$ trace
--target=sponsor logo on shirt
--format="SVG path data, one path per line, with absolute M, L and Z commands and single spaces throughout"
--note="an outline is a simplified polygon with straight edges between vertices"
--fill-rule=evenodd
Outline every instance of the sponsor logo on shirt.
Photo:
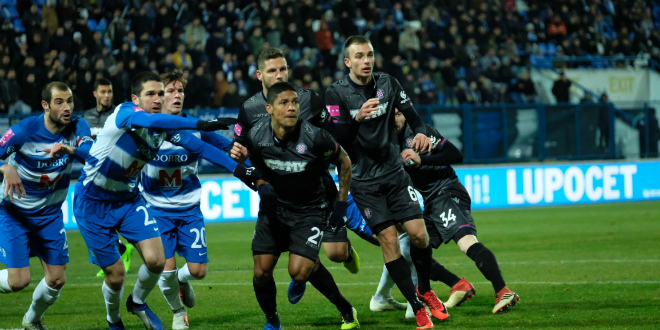
M 240 136 L 242 132 L 242 127 L 239 123 L 235 124 L 234 129 L 234 133 L 238 136 Z
M 138 106 L 133 106 L 134 113 L 135 112 L 145 111 L 145 110 Z
M 401 99 L 402 99 L 400 103 L 403 104 L 407 102 L 410 102 L 410 100 L 409 98 L 403 90 L 400 93 L 400 95 Z M 412 101 L 411 104 L 412 106 Z
M 8 129 L 0 139 L 0 146 L 4 147 L 15 134 L 14 133 L 12 129 Z
M 305 169 L 308 162 L 306 161 L 286 161 L 274 159 L 264 159 L 265 164 L 272 170 L 278 170 L 295 173 L 303 172 Z
M 340 109 L 339 105 L 326 105 L 326 108 L 328 112 L 332 117 L 341 115 L 340 114 Z

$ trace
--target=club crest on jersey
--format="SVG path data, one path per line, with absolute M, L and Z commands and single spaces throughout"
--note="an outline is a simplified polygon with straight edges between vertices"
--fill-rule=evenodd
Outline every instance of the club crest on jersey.
M 307 146 L 303 143 L 301 143 L 297 145 L 296 149 L 298 153 L 302 154 L 306 152 L 307 150 Z
M 406 141 L 406 147 L 410 148 L 412 144 L 413 139 L 411 138 L 407 138 Z
M 368 208 L 364 210 L 364 214 L 366 218 L 371 218 L 372 215 L 372 211 Z
M 376 97 L 379 99 L 382 99 L 384 96 L 384 90 L 380 89 L 378 89 L 376 93 Z

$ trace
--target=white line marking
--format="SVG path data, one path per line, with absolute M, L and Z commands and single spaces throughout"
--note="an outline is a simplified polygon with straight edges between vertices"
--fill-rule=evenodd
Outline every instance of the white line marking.
M 640 284 L 660 284 L 660 281 L 595 281 L 591 282 L 585 281 L 568 281 L 564 282 L 544 281 L 507 281 L 507 284 L 514 285 L 539 285 L 543 286 L 558 285 L 617 285 Z M 252 282 L 227 282 L 223 283 L 217 282 L 206 282 L 203 281 L 194 283 L 198 286 L 252 286 Z M 102 283 L 100 279 L 98 283 L 67 283 L 64 287 L 101 287 Z M 338 286 L 375 286 L 379 284 L 378 282 L 353 282 L 349 283 L 337 283 Z M 479 285 L 490 285 L 490 282 L 483 281 L 479 282 L 471 282 L 472 284 Z M 289 282 L 277 282 L 276 285 L 289 285 Z M 123 286 L 128 287 L 134 285 L 134 283 L 126 282 Z

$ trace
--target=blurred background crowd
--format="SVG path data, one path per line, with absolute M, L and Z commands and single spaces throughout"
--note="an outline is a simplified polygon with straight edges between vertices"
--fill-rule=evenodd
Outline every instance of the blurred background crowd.
M 130 99 L 130 81 L 135 73 L 145 70 L 165 72 L 178 68 L 183 69 L 188 80 L 185 108 L 236 107 L 262 88 L 256 77 L 258 53 L 265 45 L 285 49 L 290 69 L 290 80 L 298 85 L 315 89 L 323 95 L 326 88 L 347 73 L 343 60 L 343 42 L 348 35 L 361 34 L 369 37 L 376 51 L 375 70 L 395 75 L 416 104 L 482 104 L 535 102 L 537 93 L 528 71 L 538 57 L 552 58 L 602 56 L 636 56 L 641 54 L 660 62 L 660 4 L 656 1 L 632 0 L 565 0 L 543 1 L 505 0 L 399 0 L 298 0 L 214 0 L 0 0 L 0 114 L 15 111 L 41 111 L 40 89 L 49 81 L 61 80 L 73 87 L 78 111 L 97 106 L 92 94 L 96 78 L 106 77 L 114 84 L 113 104 Z M 588 66 L 597 64 L 586 62 L 553 62 L 555 66 Z M 604 65 L 630 65 L 622 61 Z

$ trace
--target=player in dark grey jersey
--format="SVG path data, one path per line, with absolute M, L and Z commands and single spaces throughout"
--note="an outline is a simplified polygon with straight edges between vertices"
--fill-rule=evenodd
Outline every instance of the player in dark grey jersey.
M 424 124 L 415 111 L 409 99 L 396 79 L 386 74 L 372 72 L 374 61 L 374 50 L 369 40 L 362 36 L 351 36 L 345 43 L 345 65 L 350 68 L 350 74 L 343 80 L 334 83 L 326 90 L 326 106 L 334 123 L 333 134 L 349 155 L 353 164 L 353 180 L 351 193 L 360 211 L 380 241 L 387 269 L 402 293 L 413 307 L 419 329 L 432 329 L 433 325 L 420 299 L 427 305 L 435 317 L 441 320 L 448 318 L 446 308 L 430 288 L 430 274 L 432 253 L 418 200 L 410 179 L 403 169 L 395 128 L 394 108 L 399 108 L 407 117 L 415 133 L 411 146 L 420 151 L 426 151 L 430 145 Z M 410 270 L 400 251 L 397 238 L 396 223 L 402 223 L 411 240 L 411 255 L 417 271 L 419 280 L 417 290 L 412 282 Z
M 282 329 L 276 306 L 276 289 L 273 277 L 273 271 L 281 253 L 290 250 L 288 269 L 293 282 L 289 289 L 289 302 L 296 304 L 303 296 L 307 280 L 336 306 L 343 318 L 342 329 L 359 328 L 356 310 L 340 293 L 332 276 L 319 260 L 318 255 L 323 237 L 323 230 L 328 222 L 328 213 L 332 210 L 330 223 L 346 217 L 347 197 L 351 182 L 351 162 L 346 153 L 328 132 L 299 119 L 299 100 L 294 86 L 287 82 L 279 82 L 269 88 L 266 108 L 270 116 L 256 121 L 248 132 L 243 132 L 245 146 L 249 152 L 253 165 L 262 172 L 263 179 L 256 184 L 261 199 L 260 210 L 252 244 L 254 260 L 254 290 L 260 306 L 266 315 L 267 321 L 265 329 Z M 327 171 L 327 162 L 339 166 L 339 193 L 333 207 L 327 197 L 322 176 Z
M 424 218 L 432 247 L 437 248 L 442 244 L 454 240 L 460 250 L 473 260 L 481 272 L 493 285 L 496 295 L 496 302 L 492 312 L 498 313 L 517 303 L 520 299 L 516 293 L 508 289 L 503 278 L 494 254 L 485 246 L 477 241 L 475 224 L 471 212 L 471 198 L 450 165 L 463 162 L 463 154 L 434 128 L 427 124 L 427 133 L 432 143 L 432 151 L 420 154 L 410 148 L 415 134 L 406 123 L 406 118 L 401 111 L 396 111 L 395 119 L 401 153 L 406 169 L 412 180 L 414 186 L 421 194 L 424 199 Z M 443 282 L 453 288 L 446 307 L 457 306 L 474 295 L 474 287 L 464 279 L 459 278 L 439 265 L 432 267 L 432 277 Z
M 239 150 L 244 141 L 244 134 L 260 119 L 269 116 L 266 110 L 266 96 L 270 87 L 277 82 L 288 81 L 288 66 L 282 50 L 275 48 L 264 48 L 259 54 L 257 76 L 262 82 L 263 89 L 244 102 L 239 112 L 238 123 L 235 127 L 235 140 L 239 144 L 235 144 L 234 153 Z M 347 269 L 353 273 L 358 273 L 360 264 L 357 252 L 351 245 L 346 233 L 346 226 L 340 226 L 334 230 L 328 228 L 324 234 L 323 247 L 328 258 L 335 262 L 342 262 Z M 321 99 L 316 91 L 296 86 L 296 92 L 299 98 L 300 118 L 309 122 L 313 125 L 329 131 L 332 129 L 332 123 Z M 335 199 L 336 193 L 335 184 L 330 174 L 324 175 L 329 200 Z

